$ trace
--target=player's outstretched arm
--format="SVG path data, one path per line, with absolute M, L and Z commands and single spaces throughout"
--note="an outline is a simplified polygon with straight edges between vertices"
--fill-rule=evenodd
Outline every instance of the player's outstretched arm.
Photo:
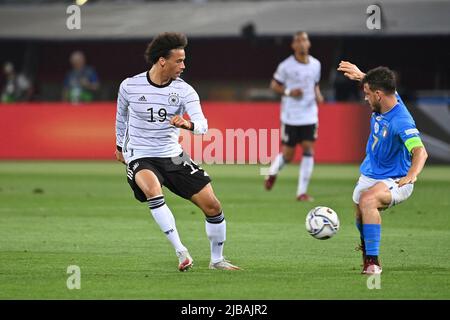
M 401 187 L 407 184 L 411 184 L 417 181 L 417 176 L 418 176 L 422 170 L 427 159 L 428 155 L 424 146 L 417 146 L 419 147 L 415 147 L 411 150 L 412 156 L 411 166 L 409 170 L 407 175 L 399 180 L 398 182 L 398 186 Z
M 364 78 L 365 74 L 354 64 L 350 62 L 346 61 L 341 61 L 338 66 L 337 70 L 343 72 L 345 76 L 351 80 L 360 81 Z

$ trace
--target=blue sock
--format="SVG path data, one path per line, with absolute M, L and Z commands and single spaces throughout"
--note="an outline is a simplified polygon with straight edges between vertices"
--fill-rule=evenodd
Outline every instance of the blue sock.
M 367 256 L 377 256 L 379 255 L 379 251 L 381 236 L 381 225 L 379 224 L 363 224 L 362 228 L 364 237 L 366 253 Z
M 363 232 L 363 226 L 361 222 L 357 220 L 355 223 L 356 226 L 360 234 L 361 241 L 362 240 L 364 239 Z

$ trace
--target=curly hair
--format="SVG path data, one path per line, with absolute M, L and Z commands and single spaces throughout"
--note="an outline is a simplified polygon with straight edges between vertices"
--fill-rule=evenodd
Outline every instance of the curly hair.
M 151 65 L 156 63 L 160 57 L 166 58 L 170 58 L 171 50 L 176 49 L 183 49 L 188 45 L 187 37 L 181 33 L 169 32 L 158 34 L 149 44 L 146 49 L 144 56 L 146 61 Z

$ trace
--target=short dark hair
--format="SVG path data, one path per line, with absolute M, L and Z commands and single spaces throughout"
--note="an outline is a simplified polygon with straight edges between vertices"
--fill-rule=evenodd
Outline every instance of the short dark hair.
M 170 51 L 174 49 L 184 49 L 188 43 L 187 38 L 184 34 L 180 33 L 170 32 L 166 32 L 158 35 L 149 43 L 145 51 L 144 57 L 148 63 L 152 65 L 156 63 L 161 56 L 167 59 L 170 55 Z
M 362 80 L 362 84 L 367 83 L 371 91 L 380 90 L 387 94 L 394 94 L 396 90 L 396 85 L 395 76 L 393 71 L 386 67 L 381 66 L 376 68 L 369 70 Z

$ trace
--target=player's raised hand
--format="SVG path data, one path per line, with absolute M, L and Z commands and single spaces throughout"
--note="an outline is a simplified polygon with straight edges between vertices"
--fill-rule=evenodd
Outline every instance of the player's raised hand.
M 126 164 L 126 163 L 123 156 L 122 152 L 118 150 L 115 150 L 115 154 L 117 161 L 122 162 L 120 163 Z
M 186 129 L 191 129 L 191 122 L 185 119 L 181 116 L 180 115 L 176 115 L 170 119 L 170 124 L 175 126 L 176 127 Z
M 396 182 L 398 185 L 398 187 L 401 187 L 407 184 L 412 184 L 416 182 L 418 177 L 414 176 L 406 175 L 408 176 L 403 177 L 397 181 Z
M 365 75 L 356 65 L 351 63 L 352 62 L 345 61 L 341 61 L 338 66 L 337 70 L 343 72 L 345 76 L 351 80 L 361 81 L 364 77 Z

